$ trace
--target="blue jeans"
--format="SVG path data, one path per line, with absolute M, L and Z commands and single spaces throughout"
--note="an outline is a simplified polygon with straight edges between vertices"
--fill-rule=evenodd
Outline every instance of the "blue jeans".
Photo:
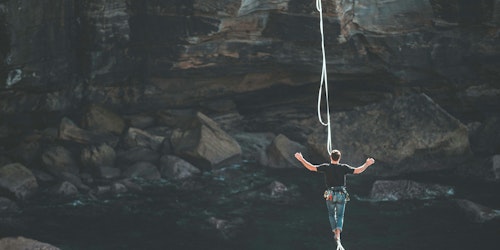
M 346 194 L 342 192 L 337 191 L 333 193 L 332 200 L 326 200 L 326 205 L 328 209 L 329 220 L 333 232 L 336 229 L 342 230 L 344 218 L 344 213 L 346 201 Z

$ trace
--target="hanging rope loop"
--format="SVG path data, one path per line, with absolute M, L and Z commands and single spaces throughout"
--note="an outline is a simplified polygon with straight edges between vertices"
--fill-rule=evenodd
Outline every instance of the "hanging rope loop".
M 329 101 L 329 95 L 327 74 L 326 53 L 325 53 L 323 21 L 322 4 L 321 0 L 316 0 L 316 7 L 319 13 L 319 22 L 321 37 L 322 59 L 322 70 L 319 90 L 318 95 L 318 103 L 317 107 L 318 117 L 319 121 L 322 125 L 327 127 L 327 151 L 329 155 L 332 150 L 331 129 Z M 323 91 L 326 105 L 326 123 L 323 119 L 321 115 L 321 105 L 323 97 Z

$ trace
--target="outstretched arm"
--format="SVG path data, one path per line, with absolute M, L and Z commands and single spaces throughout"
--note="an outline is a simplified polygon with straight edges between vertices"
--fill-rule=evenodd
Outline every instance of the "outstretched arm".
M 365 171 L 370 165 L 374 164 L 375 160 L 373 158 L 370 158 L 366 159 L 365 163 L 359 167 L 354 169 L 354 174 L 359 174 Z
M 317 168 L 318 166 L 312 164 L 306 160 L 304 158 L 300 152 L 296 152 L 298 153 L 295 153 L 295 158 L 305 167 L 311 171 L 317 171 Z

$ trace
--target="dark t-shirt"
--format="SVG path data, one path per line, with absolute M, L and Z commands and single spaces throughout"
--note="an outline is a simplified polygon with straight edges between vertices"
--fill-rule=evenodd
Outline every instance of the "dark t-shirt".
M 326 163 L 317 167 L 317 172 L 323 173 L 325 176 L 325 182 L 327 189 L 328 187 L 345 186 L 346 184 L 346 174 L 353 174 L 354 172 L 354 168 L 346 164 L 326 164 Z

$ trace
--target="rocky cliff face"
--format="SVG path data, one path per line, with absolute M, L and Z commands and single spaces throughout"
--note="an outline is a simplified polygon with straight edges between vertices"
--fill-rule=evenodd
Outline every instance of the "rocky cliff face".
M 77 108 L 83 103 L 98 102 L 121 107 L 144 109 L 161 106 L 196 105 L 203 101 L 224 97 L 239 100 L 234 95 L 262 90 L 273 95 L 280 88 L 268 89 L 274 86 L 302 86 L 316 84 L 319 78 L 320 51 L 317 12 L 313 1 L 297 0 L 268 1 L 264 0 L 236 0 L 146 1 L 124 0 L 60 1 L 55 0 L 43 2 L 21 1 L 4 1 L 0 4 L 1 40 L 0 56 L 2 60 L 1 81 L 1 113 L 65 111 Z M 326 38 L 330 78 L 338 94 L 337 106 L 348 108 L 411 92 L 425 92 L 460 118 L 478 118 L 486 111 L 496 111 L 491 105 L 498 104 L 499 1 L 485 0 L 475 2 L 426 0 L 400 2 L 392 1 L 351 1 L 329 0 L 324 2 Z
M 37 127 L 58 126 L 61 117 L 81 110 L 93 103 L 101 104 L 120 114 L 151 112 L 168 108 L 190 108 L 226 112 L 224 105 L 231 104 L 230 110 L 258 121 L 260 127 L 250 124 L 245 128 L 253 132 L 269 130 L 276 123 L 300 118 L 302 114 L 313 114 L 320 75 L 321 53 L 317 11 L 313 0 L 181 0 L 145 1 L 132 0 L 48 1 L 19 1 L 5 0 L 0 2 L 0 109 L 2 138 L 7 137 L 20 127 Z M 411 1 L 329 0 L 323 2 L 329 78 L 334 99 L 331 104 L 335 112 L 349 112 L 359 107 L 417 93 L 423 93 L 468 127 L 474 152 L 488 156 L 499 153 L 498 137 L 500 81 L 499 0 L 466 1 L 420 0 Z M 305 144 L 306 136 L 294 136 L 293 128 L 289 127 L 274 133 L 282 133 Z M 277 121 L 274 108 L 288 114 L 297 111 L 296 115 L 280 116 L 283 120 Z M 398 129 L 391 124 L 385 129 Z

